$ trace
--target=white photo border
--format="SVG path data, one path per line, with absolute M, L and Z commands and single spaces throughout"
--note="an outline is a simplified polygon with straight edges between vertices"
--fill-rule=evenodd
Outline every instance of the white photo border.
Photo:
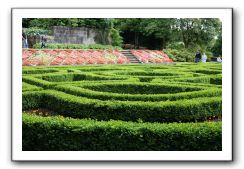
M 12 81 L 12 160 L 15 161 L 232 161 L 232 148 L 233 150 L 232 141 L 232 70 L 232 18 L 233 8 L 212 8 L 208 9 L 200 8 L 139 8 L 56 8 L 12 8 Z M 22 68 L 22 42 L 21 38 L 22 32 L 22 18 L 219 18 L 222 22 L 222 55 L 223 59 L 222 66 L 222 146 L 222 151 L 22 151 Z

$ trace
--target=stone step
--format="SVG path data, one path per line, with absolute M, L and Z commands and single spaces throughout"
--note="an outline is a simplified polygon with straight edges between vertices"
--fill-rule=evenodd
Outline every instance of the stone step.
M 126 56 L 136 57 L 134 55 L 130 54 L 126 54 Z
M 120 52 L 127 57 L 127 58 L 130 62 L 131 63 L 141 63 L 131 52 L 130 50 L 121 50 Z

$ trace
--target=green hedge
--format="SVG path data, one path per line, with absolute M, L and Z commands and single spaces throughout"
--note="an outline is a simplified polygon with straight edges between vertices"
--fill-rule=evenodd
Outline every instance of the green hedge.
M 90 45 L 82 44 L 69 44 L 53 43 L 48 43 L 46 46 L 46 48 L 51 49 L 94 49 L 113 50 L 117 49 L 115 50 L 121 50 L 122 48 L 118 46 L 107 45 L 97 44 L 88 44 Z M 34 49 L 41 49 L 41 45 L 42 44 L 38 43 L 33 46 Z
M 29 91 L 33 91 L 42 90 L 43 88 L 35 86 L 36 85 L 31 85 L 27 83 L 23 82 L 22 85 L 22 92 Z
M 218 75 L 214 77 L 212 77 L 210 78 L 210 82 L 211 84 L 222 85 L 222 75 Z
M 46 89 L 54 88 L 51 86 L 54 86 L 62 82 L 62 84 L 69 83 L 77 82 L 80 83 L 79 81 L 83 81 L 81 82 L 84 83 L 91 81 L 101 81 L 106 80 L 104 81 L 123 80 L 134 81 L 137 79 L 133 79 L 128 77 L 122 77 L 104 76 L 91 74 L 79 73 L 72 73 L 72 72 L 67 74 L 63 73 L 55 73 L 53 74 L 51 73 L 47 75 L 46 74 L 33 76 L 29 75 L 22 76 L 22 81 L 30 84 L 42 87 Z
M 196 73 L 209 74 L 220 74 L 223 72 L 220 70 L 195 70 Z
M 96 75 L 91 73 L 75 73 L 69 72 L 71 73 L 55 74 L 51 74 L 47 75 L 37 76 L 35 77 L 41 78 L 43 80 L 51 82 L 62 82 L 69 81 L 67 82 L 76 81 L 81 81 L 86 80 L 90 81 L 105 80 L 124 80 L 128 78 L 119 77 L 107 76 Z
M 94 99 L 105 100 L 111 100 L 132 101 L 152 101 L 150 102 L 157 101 L 173 101 L 183 99 L 191 99 L 199 97 L 210 97 L 221 96 L 222 92 L 222 90 L 217 88 L 212 88 L 207 90 L 203 90 L 190 92 L 184 92 L 173 94 L 149 94 L 145 95 L 137 94 L 126 94 L 116 93 L 104 92 L 94 91 L 76 86 L 73 86 L 69 84 L 70 85 L 59 85 L 55 86 L 55 90 L 63 91 L 63 92 L 78 96 L 80 96 Z
M 42 100 L 37 100 L 35 94 L 31 93 L 23 93 L 22 96 L 27 102 L 23 102 L 23 110 L 27 110 L 26 107 L 31 108 L 30 106 L 24 106 L 28 101 L 33 102 L 36 100 L 39 101 L 34 106 L 37 104 L 42 105 L 42 108 L 47 108 L 67 117 L 80 118 L 89 118 L 101 120 L 109 120 L 111 119 L 129 121 L 136 121 L 140 118 L 142 121 L 155 122 L 184 122 L 205 121 L 209 117 L 215 116 L 220 117 L 222 112 L 222 101 L 221 97 L 210 97 L 189 99 L 185 100 L 158 102 L 127 101 L 119 101 L 113 100 L 103 101 L 95 99 L 89 99 L 84 97 L 80 97 L 68 94 L 61 92 L 51 90 L 47 90 L 42 92 L 37 93 L 41 93 Z
M 129 72 L 123 72 L 125 71 L 117 73 L 119 75 L 125 75 L 140 76 L 179 76 L 183 74 L 179 72 L 171 72 L 173 71 L 169 72 L 165 71 L 157 72 L 152 72 L 154 71 L 148 72 L 142 72 L 144 71 L 140 72 L 131 71 Z
M 43 107 L 43 94 L 42 92 L 28 91 L 27 92 L 23 92 L 22 95 L 22 110 L 26 110 L 35 109 L 41 107 Z
M 222 75 L 209 75 L 207 76 L 203 76 L 191 78 L 182 78 L 174 79 L 174 81 L 190 82 L 195 83 L 202 83 L 211 84 L 218 85 L 222 85 Z
M 33 85 L 39 86 L 45 88 L 49 88 L 54 85 L 56 85 L 52 83 L 38 78 L 36 78 L 32 76 L 22 76 L 22 81 Z
M 22 149 L 24 151 L 222 151 L 222 122 L 190 123 L 179 123 L 163 124 L 137 123 L 118 121 L 98 122 L 100 121 L 88 120 L 84 119 L 82 120 L 58 117 L 41 117 L 24 113 L 23 116 L 22 134 L 23 132 Z
M 54 69 L 23 69 L 22 72 L 22 74 L 25 74 L 23 75 L 28 74 L 38 74 L 47 73 L 51 73 L 58 72 L 58 70 Z
M 124 94 L 172 94 L 176 93 L 185 92 L 197 91 L 202 90 L 202 88 L 196 87 L 187 86 L 170 84 L 165 84 L 167 83 L 161 84 L 146 83 L 134 82 L 118 82 L 116 83 L 112 82 L 114 83 L 95 84 L 79 85 L 82 87 L 86 89 L 88 89 L 103 92 L 119 93 Z

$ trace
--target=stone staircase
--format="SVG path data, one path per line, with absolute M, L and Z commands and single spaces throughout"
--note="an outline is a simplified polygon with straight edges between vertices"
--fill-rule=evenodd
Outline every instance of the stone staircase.
M 131 52 L 130 50 L 121 50 L 120 52 L 124 55 L 129 59 L 130 63 L 134 63 L 132 64 L 137 63 L 141 63 Z

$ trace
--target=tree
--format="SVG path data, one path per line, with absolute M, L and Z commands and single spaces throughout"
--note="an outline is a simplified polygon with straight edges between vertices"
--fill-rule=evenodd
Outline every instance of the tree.
M 218 35 L 214 45 L 211 50 L 214 56 L 220 56 L 218 55 L 222 56 L 222 31 L 220 31 L 219 35 Z
M 175 19 L 163 18 L 128 18 L 124 19 L 117 19 L 119 20 L 117 24 L 116 25 L 122 32 L 123 38 L 128 42 L 132 41 L 135 46 L 135 47 L 139 47 L 141 45 L 146 46 L 150 48 L 154 48 L 163 49 L 171 39 L 173 30 L 173 26 L 171 25 L 174 25 Z
M 151 43 L 149 44 L 153 44 L 153 47 L 156 48 L 161 49 L 165 48 L 168 43 L 169 42 L 170 42 L 173 36 L 173 31 L 175 28 L 175 19 L 173 18 L 152 18 L 148 19 L 143 19 L 141 23 L 143 25 L 144 25 L 141 31 L 143 35 L 148 37 L 152 39 Z
M 219 32 L 221 25 L 221 23 L 219 19 L 211 18 L 179 18 L 181 19 L 177 19 L 177 26 L 176 26 L 180 31 L 182 35 L 182 39 L 187 49 L 190 45 L 198 45 L 202 46 L 203 45 L 207 46 L 209 43 L 209 42 L 213 40 Z
M 117 29 L 122 30 L 122 32 L 126 33 L 124 34 L 129 34 L 129 38 L 132 39 L 130 35 L 134 36 L 133 37 L 133 44 L 137 47 L 139 47 L 140 42 L 139 41 L 140 33 L 142 28 L 142 24 L 141 23 L 142 19 L 140 18 L 123 18 L 121 19 L 117 19 L 116 28 Z

